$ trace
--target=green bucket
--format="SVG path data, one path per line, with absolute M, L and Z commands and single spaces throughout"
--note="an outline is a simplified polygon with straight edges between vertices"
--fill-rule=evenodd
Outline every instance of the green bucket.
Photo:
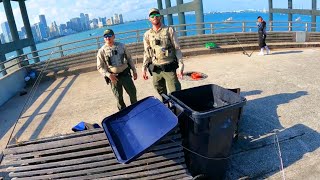
M 209 43 L 205 43 L 205 47 L 210 49 L 213 48 L 217 48 L 217 45 L 216 44 L 212 42 L 207 42 Z

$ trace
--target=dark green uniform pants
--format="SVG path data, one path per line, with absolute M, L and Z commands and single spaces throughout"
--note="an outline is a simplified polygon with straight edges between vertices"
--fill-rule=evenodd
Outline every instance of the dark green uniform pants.
M 181 85 L 177 77 L 176 71 L 169 72 L 165 72 L 161 70 L 158 69 L 152 73 L 153 77 L 153 84 L 155 88 L 160 95 L 162 94 L 166 94 L 179 90 L 181 90 Z
M 126 106 L 123 99 L 123 88 L 125 89 L 130 98 L 131 105 L 132 104 L 136 102 L 137 102 L 136 88 L 133 82 L 131 75 L 128 74 L 126 75 L 116 77 L 118 78 L 118 82 L 115 84 L 111 83 L 111 87 L 112 91 L 116 98 L 117 102 L 117 106 L 119 110 L 120 110 L 126 107 Z

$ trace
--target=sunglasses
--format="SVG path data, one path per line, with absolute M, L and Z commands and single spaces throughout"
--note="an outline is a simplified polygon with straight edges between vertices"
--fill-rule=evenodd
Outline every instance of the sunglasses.
M 151 18 L 160 17 L 162 15 L 158 14 L 151 14 L 149 17 Z
M 106 34 L 105 36 L 104 34 L 104 38 L 110 38 L 114 35 L 110 34 Z

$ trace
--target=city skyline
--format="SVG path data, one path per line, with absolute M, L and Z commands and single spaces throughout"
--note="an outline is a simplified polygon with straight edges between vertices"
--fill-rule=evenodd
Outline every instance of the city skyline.
M 54 20 L 49 26 L 47 23 L 46 17 L 44 14 L 38 15 L 40 21 L 31 25 L 31 29 L 35 42 L 47 41 L 47 40 L 71 34 L 89 30 L 103 27 L 107 25 L 113 25 L 125 23 L 124 22 L 122 14 L 115 14 L 107 19 L 107 17 L 102 17 L 94 18 L 90 19 L 88 14 L 80 13 L 79 17 L 74 17 L 67 21 L 61 24 L 57 24 Z M 11 36 L 8 22 L 4 22 L 0 24 L 3 32 L 4 33 L 0 33 L 0 37 L 1 43 L 9 42 L 13 41 Z M 24 27 L 21 27 L 18 31 L 20 39 L 26 38 L 26 32 Z
M 25 2 L 28 12 L 30 24 L 34 24 L 39 22 L 38 14 L 45 14 L 47 18 L 47 24 L 51 24 L 54 20 L 58 25 L 66 22 L 73 17 L 77 17 L 82 12 L 86 12 L 91 17 L 110 17 L 117 13 L 123 14 L 128 21 L 147 18 L 147 12 L 152 7 L 157 7 L 157 1 L 129 0 L 114 0 L 106 3 L 104 0 L 95 0 L 95 3 L 89 0 L 74 1 L 68 0 L 44 1 L 38 0 L 29 0 Z M 204 8 L 204 12 L 221 11 L 221 12 L 238 10 L 253 9 L 257 10 L 268 9 L 268 0 L 237 0 L 221 1 L 203 0 Z M 18 3 L 14 1 L 11 1 L 13 11 L 17 25 L 19 30 L 23 25 Z M 311 9 L 311 0 L 296 1 L 293 1 L 293 8 Z M 276 7 L 287 8 L 287 1 L 274 1 L 273 6 Z M 2 3 L 0 3 L 0 23 L 5 22 L 6 18 Z M 176 1 L 172 1 L 172 6 L 176 6 Z M 193 0 L 184 0 L 184 3 L 190 2 Z M 320 7 L 320 2 L 318 2 L 318 7 Z

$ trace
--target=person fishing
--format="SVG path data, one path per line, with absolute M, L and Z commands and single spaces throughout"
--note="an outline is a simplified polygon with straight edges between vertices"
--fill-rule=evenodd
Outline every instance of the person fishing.
M 259 43 L 260 51 L 258 55 L 259 55 L 263 56 L 264 54 L 264 49 L 265 49 L 267 54 L 270 54 L 270 50 L 267 45 L 265 41 L 266 41 L 267 34 L 266 31 L 266 23 L 261 16 L 258 16 L 257 21 L 258 21 L 257 23 L 258 29 Z

